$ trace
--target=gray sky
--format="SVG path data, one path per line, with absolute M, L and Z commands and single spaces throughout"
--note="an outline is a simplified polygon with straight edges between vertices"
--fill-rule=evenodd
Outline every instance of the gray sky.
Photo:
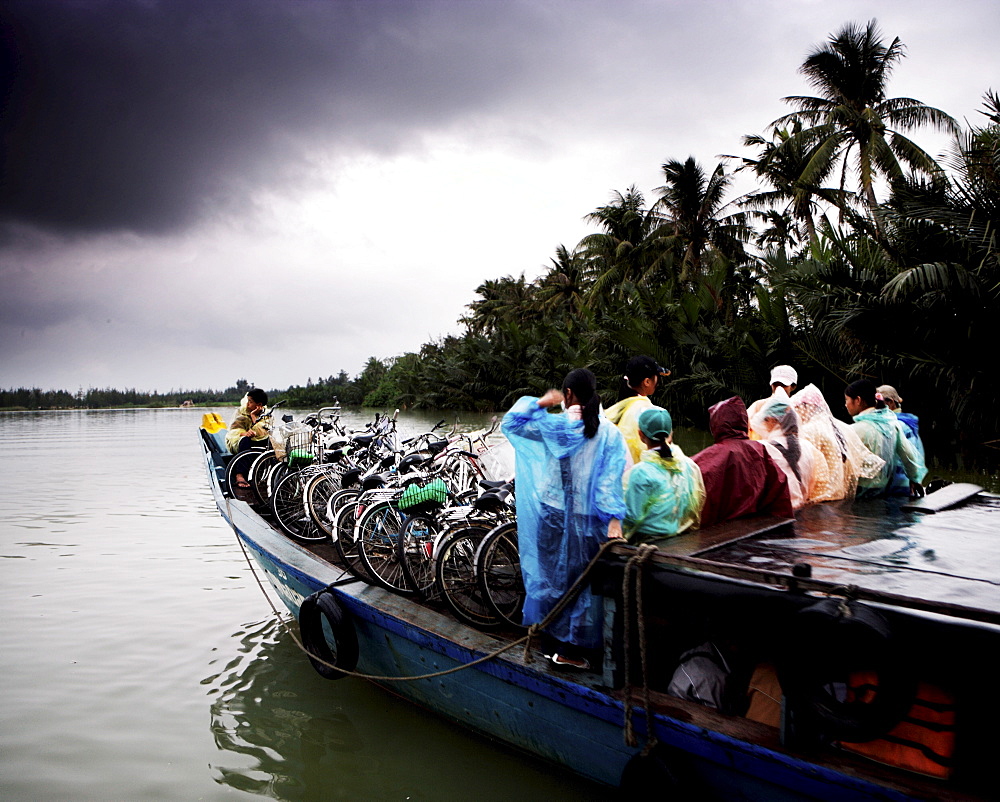
M 2 5 L 0 235 L 0 387 L 183 389 L 230 386 L 240 376 L 266 387 L 281 387 L 345 370 L 355 375 L 369 356 L 393 357 L 452 332 L 482 280 L 508 275 L 538 276 L 561 243 L 573 247 L 590 229 L 582 217 L 632 184 L 653 198 L 664 161 L 694 156 L 709 170 L 723 153 L 744 155 L 740 142 L 787 111 L 782 96 L 813 93 L 797 71 L 807 52 L 845 24 L 877 18 L 887 41 L 899 35 L 908 52 L 889 83 L 890 95 L 915 97 L 960 119 L 974 120 L 986 89 L 1000 89 L 1000 6 L 993 0 L 822 0 L 649 1 L 621 0 L 415 0 L 346 2 L 306 0 L 6 0 Z M 945 139 L 926 130 L 911 137 L 937 154 Z

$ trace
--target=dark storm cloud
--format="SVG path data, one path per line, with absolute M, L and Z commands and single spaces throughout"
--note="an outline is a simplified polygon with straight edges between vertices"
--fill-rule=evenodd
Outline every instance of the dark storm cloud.
M 172 0 L 162 2 L 6 0 L 2 5 L 3 68 L 2 85 L 0 218 L 65 230 L 96 231 L 114 229 L 160 232 L 183 226 L 211 204 L 231 209 L 250 188 L 295 174 L 317 142 L 335 139 L 342 147 L 393 148 L 404 130 L 443 124 L 466 107 L 485 107 L 531 70 L 531 42 L 545 36 L 548 16 L 520 6 L 470 3 L 329 2 L 257 0 Z

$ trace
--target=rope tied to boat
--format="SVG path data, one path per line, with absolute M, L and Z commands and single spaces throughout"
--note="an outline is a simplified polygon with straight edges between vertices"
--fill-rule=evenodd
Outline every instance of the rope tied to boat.
M 638 628 L 641 679 L 646 720 L 647 740 L 641 755 L 647 755 L 657 744 L 650 695 L 642 583 L 646 565 L 657 549 L 653 544 L 640 544 L 634 555 L 630 557 L 624 568 L 622 589 L 623 601 L 623 636 L 625 684 L 624 693 L 624 708 L 625 744 L 631 747 L 639 745 L 634 730 L 632 717 L 633 707 L 633 687 L 631 679 L 631 643 L 633 592 L 635 597 L 635 623 Z
M 384 676 L 367 674 L 342 668 L 310 653 L 275 605 L 259 577 L 244 543 L 234 526 L 234 533 L 252 574 L 280 625 L 300 650 L 311 660 L 337 671 L 346 676 L 377 682 L 399 682 L 432 679 L 461 671 L 482 664 L 499 656 L 521 644 L 525 645 L 525 662 L 530 664 L 532 657 L 528 651 L 532 637 L 552 623 L 575 597 L 583 586 L 586 579 L 604 552 L 611 546 L 620 541 L 616 538 L 603 543 L 597 552 L 574 583 L 556 603 L 543 621 L 530 626 L 527 634 L 476 659 L 451 668 L 419 675 L 407 676 Z M 338 586 L 345 581 L 341 580 L 328 584 L 327 589 Z M 229 510 L 229 501 L 227 497 L 226 503 Z

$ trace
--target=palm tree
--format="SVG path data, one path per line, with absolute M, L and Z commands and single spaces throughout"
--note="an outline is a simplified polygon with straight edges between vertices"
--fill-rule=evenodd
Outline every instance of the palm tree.
M 486 280 L 476 288 L 476 293 L 482 297 L 468 305 L 471 314 L 462 317 L 461 321 L 475 334 L 489 334 L 504 324 L 512 322 L 525 322 L 537 316 L 538 309 L 535 299 L 536 286 L 532 283 L 526 282 L 523 273 L 518 279 L 508 276 L 493 280 Z
M 731 176 L 726 174 L 721 162 L 708 177 L 692 156 L 684 162 L 672 160 L 661 166 L 667 183 L 658 189 L 659 198 L 653 208 L 663 216 L 661 228 L 652 234 L 659 235 L 679 266 L 678 280 L 683 284 L 703 277 L 706 272 L 705 260 L 709 249 L 713 249 L 718 256 L 734 264 L 745 260 L 743 245 L 750 236 L 743 213 L 721 216 L 725 208 L 724 196 L 732 181 Z
M 802 137 L 802 121 L 796 119 L 790 128 L 776 128 L 770 141 L 759 135 L 744 135 L 743 145 L 758 148 L 758 159 L 742 158 L 743 164 L 737 171 L 750 169 L 772 189 L 752 192 L 737 201 L 739 207 L 757 210 L 776 233 L 785 228 L 773 213 L 779 211 L 790 216 L 795 228 L 795 238 L 800 241 L 806 239 L 812 246 L 817 240 L 815 217 L 818 210 L 817 198 L 840 206 L 845 202 L 844 192 L 820 186 L 829 178 L 835 164 L 828 162 L 825 169 L 813 175 L 813 183 L 806 183 L 802 177 L 815 152 L 817 145 Z
M 648 238 L 657 221 L 656 216 L 646 209 L 644 195 L 632 184 L 623 195 L 620 191 L 614 191 L 612 202 L 586 215 L 585 219 L 599 224 L 602 231 L 586 236 L 580 241 L 578 248 L 588 259 L 593 280 L 590 291 L 591 297 L 605 297 L 616 294 L 623 282 L 639 280 L 645 273 L 649 245 Z
M 1000 384 L 994 366 L 993 348 L 1000 306 L 1000 96 L 987 91 L 984 104 L 989 125 L 972 128 L 956 137 L 948 163 L 951 178 L 926 181 L 910 180 L 897 183 L 886 213 L 889 233 L 898 252 L 903 256 L 903 268 L 885 285 L 880 295 L 889 308 L 903 310 L 911 330 L 899 348 L 900 362 L 913 372 L 909 381 L 922 380 L 932 387 L 961 386 L 963 391 L 947 395 L 949 409 L 966 432 L 995 431 L 1000 425 L 1000 416 L 993 401 L 1000 392 Z
M 904 47 L 897 36 L 887 47 L 874 19 L 863 28 L 851 22 L 809 55 L 800 69 L 819 96 L 791 96 L 783 99 L 797 108 L 771 125 L 777 129 L 800 120 L 810 126 L 790 138 L 788 143 L 812 153 L 799 178 L 804 186 L 818 186 L 836 163 L 841 163 L 841 190 L 845 187 L 848 168 L 852 164 L 877 232 L 881 230 L 875 214 L 877 205 L 873 184 L 877 174 L 892 180 L 904 178 L 902 162 L 917 173 L 936 174 L 940 169 L 932 157 L 901 133 L 927 124 L 952 133 L 958 130 L 956 122 L 944 112 L 911 98 L 887 98 L 887 82 L 894 66 L 903 56 Z
M 589 284 L 586 274 L 586 265 L 584 257 L 577 251 L 570 252 L 565 245 L 559 245 L 548 272 L 540 278 L 537 299 L 540 306 L 547 314 L 559 315 L 572 320 L 586 318 L 590 312 L 586 299 Z

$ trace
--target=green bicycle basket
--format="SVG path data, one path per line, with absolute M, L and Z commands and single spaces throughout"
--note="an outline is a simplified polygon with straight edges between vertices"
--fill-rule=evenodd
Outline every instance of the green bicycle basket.
M 448 491 L 445 483 L 442 479 L 438 478 L 422 486 L 415 484 L 408 486 L 397 502 L 397 507 L 402 510 L 408 509 L 427 502 L 444 503 L 447 499 Z

